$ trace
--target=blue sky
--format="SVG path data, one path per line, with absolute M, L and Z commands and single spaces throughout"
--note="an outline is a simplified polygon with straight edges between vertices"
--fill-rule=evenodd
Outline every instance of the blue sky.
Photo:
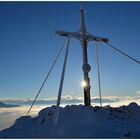
M 0 2 L 0 80 L 0 98 L 4 98 L 8 97 L 15 98 L 34 98 L 34 97 L 47 73 L 64 40 L 64 37 L 55 37 L 54 30 L 79 31 L 79 9 L 81 5 L 86 9 L 86 20 L 87 30 L 95 35 L 107 37 L 109 38 L 111 44 L 137 59 L 140 60 L 140 54 L 139 56 L 140 48 L 140 2 L 18 2 Z M 103 44 L 99 44 L 100 48 L 100 58 L 101 76 L 102 92 L 103 96 L 136 96 L 136 91 L 140 91 L 140 66 L 108 48 Z M 81 66 L 82 66 L 82 50 L 78 41 L 72 39 L 71 43 L 64 85 L 64 89 L 62 95 L 66 95 L 83 96 L 83 90 L 81 86 L 81 82 L 83 77 Z M 64 53 L 63 52 L 41 94 L 40 98 L 44 98 L 57 97 Z M 93 97 L 98 95 L 97 70 L 95 52 L 95 42 L 89 44 L 88 50 L 89 58 L 89 63 L 92 68 L 90 72 L 91 84 L 92 88 L 91 91 Z

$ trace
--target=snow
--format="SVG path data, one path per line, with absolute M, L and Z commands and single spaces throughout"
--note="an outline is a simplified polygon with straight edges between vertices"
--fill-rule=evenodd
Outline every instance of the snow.
M 56 107 L 54 106 L 45 108 L 40 111 L 36 117 L 27 116 L 23 116 L 17 119 L 14 124 L 10 127 L 1 131 L 0 132 L 0 138 L 140 138 L 140 106 L 133 102 L 128 105 L 129 106 L 113 107 L 107 106 L 101 107 L 97 106 L 93 107 L 94 106 L 74 105 L 69 105 L 60 108 L 60 112 L 57 125 L 54 124 L 54 117 L 56 109 Z

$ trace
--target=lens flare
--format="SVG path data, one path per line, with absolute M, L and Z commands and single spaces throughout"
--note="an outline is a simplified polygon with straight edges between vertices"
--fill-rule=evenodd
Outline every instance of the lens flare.
M 82 87 L 86 87 L 87 85 L 86 81 L 82 81 L 81 83 Z

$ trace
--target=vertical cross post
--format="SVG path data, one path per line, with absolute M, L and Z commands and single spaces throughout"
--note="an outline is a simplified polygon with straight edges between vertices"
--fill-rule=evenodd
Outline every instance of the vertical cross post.
M 90 94 L 90 86 L 91 88 L 90 83 L 89 72 L 91 68 L 89 64 L 88 64 L 87 49 L 87 44 L 86 40 L 83 40 L 81 44 L 82 45 L 83 53 L 83 66 L 82 66 L 84 78 L 85 86 L 83 86 L 84 90 L 84 102 L 85 106 L 90 106 L 91 105 Z
M 89 72 L 91 68 L 89 64 L 88 63 L 87 48 L 87 44 L 88 46 L 87 42 L 86 29 L 84 17 L 85 13 L 84 14 L 84 9 L 81 8 L 80 11 L 80 32 L 81 36 L 80 40 L 83 52 L 83 63 L 82 70 L 83 68 L 84 79 L 85 85 L 83 86 L 84 90 L 84 100 L 85 106 L 89 106 L 91 105 L 90 96 L 90 83 Z

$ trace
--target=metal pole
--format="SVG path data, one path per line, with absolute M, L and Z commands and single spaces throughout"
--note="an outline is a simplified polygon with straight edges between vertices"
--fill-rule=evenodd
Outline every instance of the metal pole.
M 67 41 L 67 43 L 65 55 L 63 66 L 61 77 L 59 88 L 57 101 L 56 110 L 56 114 L 54 119 L 56 119 L 54 121 L 56 125 L 57 123 L 57 122 L 59 114 L 59 108 L 60 110 L 59 106 L 60 108 L 61 97 L 63 86 L 64 79 L 66 67 L 68 55 L 69 48 L 70 38 L 70 36 Z

